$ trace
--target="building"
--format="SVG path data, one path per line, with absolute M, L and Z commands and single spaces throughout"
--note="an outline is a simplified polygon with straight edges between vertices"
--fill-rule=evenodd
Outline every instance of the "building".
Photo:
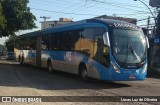
M 118 20 L 127 22 L 135 24 L 137 24 L 137 19 L 132 18 L 128 18 L 122 17 L 113 16 L 101 15 L 103 16 L 94 17 L 97 18 L 110 19 Z
M 49 28 L 54 27 L 68 23 L 72 22 L 72 20 L 67 18 L 59 18 L 58 22 L 57 20 L 55 21 L 47 21 L 43 22 L 45 21 L 41 22 L 41 30 L 46 29 L 44 28 Z

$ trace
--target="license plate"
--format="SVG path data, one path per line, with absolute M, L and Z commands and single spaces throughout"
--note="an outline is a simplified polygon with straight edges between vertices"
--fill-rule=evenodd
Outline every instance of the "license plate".
M 129 79 L 135 79 L 135 76 L 129 76 Z

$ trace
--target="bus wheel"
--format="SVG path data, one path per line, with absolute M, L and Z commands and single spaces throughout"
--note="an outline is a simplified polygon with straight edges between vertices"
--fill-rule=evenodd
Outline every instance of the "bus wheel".
M 50 60 L 47 65 L 47 68 L 50 73 L 53 73 L 52 64 Z
M 86 66 L 82 66 L 80 69 L 80 76 L 83 81 L 88 81 L 89 79 L 88 78 L 88 74 Z

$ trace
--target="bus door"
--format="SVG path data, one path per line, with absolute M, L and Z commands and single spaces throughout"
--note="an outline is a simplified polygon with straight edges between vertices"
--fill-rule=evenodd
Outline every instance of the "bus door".
M 95 48 L 96 55 L 95 53 L 95 60 L 96 60 L 101 64 L 107 67 L 109 67 L 109 60 L 110 62 L 109 55 L 109 47 L 105 45 L 104 44 L 102 36 L 98 36 L 95 43 L 96 47 Z
M 98 71 L 101 75 L 103 71 L 102 70 L 102 66 L 105 67 L 106 67 L 106 70 L 109 66 L 109 61 L 110 63 L 109 56 L 109 47 L 104 45 L 103 39 L 103 35 L 104 31 L 100 28 L 97 28 L 97 31 L 93 34 L 95 34 L 94 37 L 95 38 L 94 45 L 94 55 L 93 59 L 95 60 L 95 65 L 94 63 L 97 73 Z

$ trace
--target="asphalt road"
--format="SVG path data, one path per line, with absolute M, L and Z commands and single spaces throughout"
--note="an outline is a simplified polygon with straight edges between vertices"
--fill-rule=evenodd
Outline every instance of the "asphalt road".
M 84 82 L 76 75 L 61 72 L 57 72 L 53 74 L 48 73 L 46 69 L 34 67 L 33 66 L 25 65 L 24 66 L 17 64 L 19 63 L 4 61 L 0 61 L 0 96 L 160 96 L 160 79 L 148 78 L 144 81 L 130 81 L 112 82 L 100 81 L 96 80 L 92 80 L 89 82 Z M 114 104 L 119 105 L 130 105 L 134 104 L 143 105 L 156 105 L 160 104 L 160 103 L 156 102 L 124 102 L 126 103 L 118 102 L 56 102 L 52 103 L 49 102 L 45 103 L 25 103 L 26 105 L 31 104 L 41 105 L 42 104 L 50 105 L 51 104 L 55 104 L 62 105 L 60 104 L 75 105 L 73 104 L 80 105 L 85 105 L 83 104 L 90 105 L 110 105 Z M 0 103 L 1 104 L 9 104 L 7 103 Z M 18 105 L 22 103 L 17 103 L 17 105 Z

